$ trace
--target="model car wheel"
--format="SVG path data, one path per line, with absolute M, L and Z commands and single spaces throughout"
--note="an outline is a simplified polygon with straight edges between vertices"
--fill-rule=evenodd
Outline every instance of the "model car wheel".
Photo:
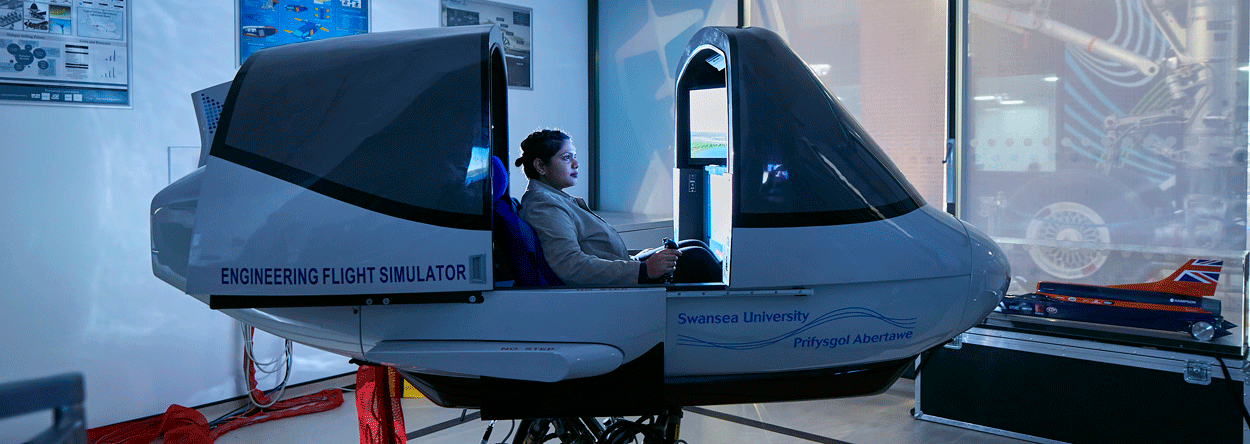
M 1213 339 L 1215 334 L 1215 329 L 1213 325 L 1205 321 L 1198 321 L 1190 324 L 1190 334 L 1196 339 L 1203 341 L 1209 341 Z

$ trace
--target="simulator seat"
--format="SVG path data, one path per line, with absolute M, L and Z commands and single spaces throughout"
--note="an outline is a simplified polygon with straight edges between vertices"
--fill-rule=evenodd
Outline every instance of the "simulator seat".
M 509 178 L 507 169 L 498 156 L 492 156 L 491 161 L 493 220 L 493 235 L 496 247 L 496 267 L 495 280 L 497 284 L 512 277 L 515 286 L 558 286 L 564 284 L 550 268 L 545 258 L 538 238 L 533 228 L 518 216 L 520 205 L 516 199 L 510 197 L 508 190 Z

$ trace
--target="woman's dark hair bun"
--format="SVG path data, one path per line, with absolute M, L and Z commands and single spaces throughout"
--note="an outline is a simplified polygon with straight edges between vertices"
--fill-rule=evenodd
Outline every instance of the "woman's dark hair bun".
M 538 179 L 540 176 L 533 166 L 532 159 L 540 159 L 547 161 L 561 149 L 563 142 L 571 138 L 559 129 L 542 129 L 533 132 L 520 143 L 521 154 L 515 161 L 515 166 L 522 166 L 527 177 L 531 179 Z

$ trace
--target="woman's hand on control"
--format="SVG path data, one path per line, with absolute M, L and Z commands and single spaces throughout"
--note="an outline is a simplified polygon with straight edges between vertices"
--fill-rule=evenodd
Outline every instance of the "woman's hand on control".
M 662 247 L 654 247 L 646 249 L 640 251 L 633 256 L 637 257 L 644 256 L 648 255 L 657 250 L 664 248 L 664 247 L 660 246 Z
M 675 270 L 677 259 L 681 252 L 675 249 L 661 249 L 650 256 L 646 261 L 647 273 L 649 278 L 654 279 L 658 278 Z

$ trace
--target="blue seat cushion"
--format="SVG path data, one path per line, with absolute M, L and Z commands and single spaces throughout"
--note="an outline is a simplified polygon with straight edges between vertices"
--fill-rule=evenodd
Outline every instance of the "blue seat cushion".
M 509 268 L 517 286 L 551 286 L 564 284 L 551 269 L 543 253 L 540 242 L 533 228 L 518 216 L 520 206 L 516 199 L 510 197 L 507 191 L 508 185 L 507 170 L 499 158 L 492 155 L 492 174 L 494 190 L 494 233 L 496 245 L 507 260 L 500 262 L 503 267 Z

